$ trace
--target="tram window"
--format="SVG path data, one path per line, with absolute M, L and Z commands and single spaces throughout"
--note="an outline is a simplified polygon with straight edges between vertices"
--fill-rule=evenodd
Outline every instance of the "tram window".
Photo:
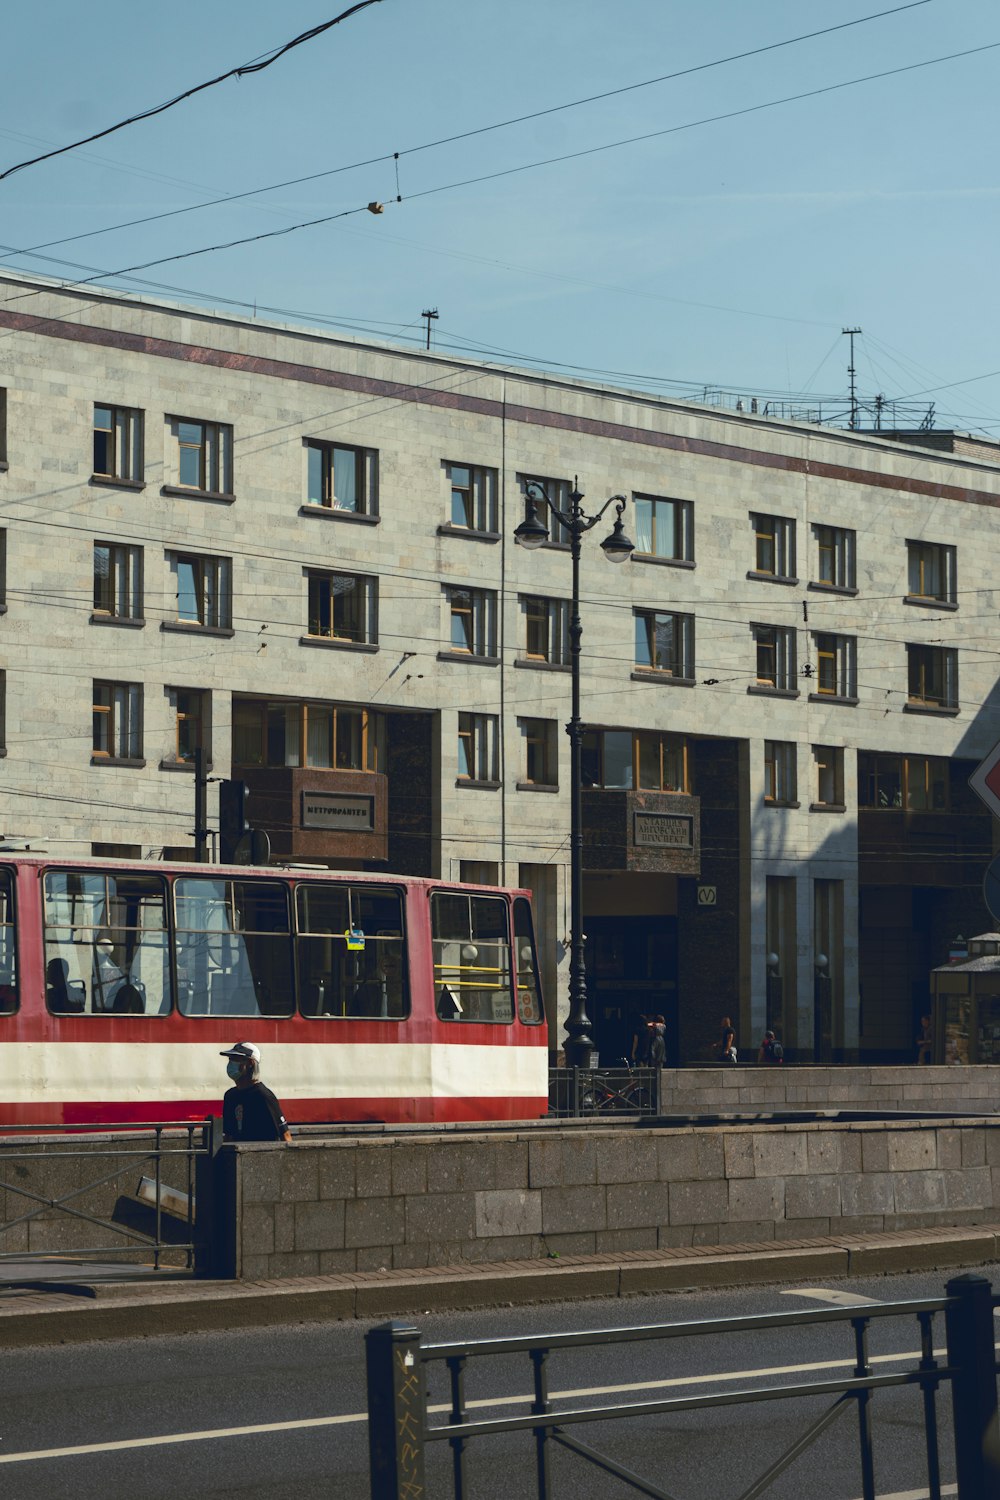
M 521 1023 L 532 1025 L 539 1024 L 545 1019 L 541 998 L 531 910 L 530 903 L 523 898 L 516 898 L 514 904 L 514 923 L 516 954 L 517 1002 L 518 1016 Z
M 281 882 L 225 880 L 199 877 L 178 879 L 174 884 L 179 1009 L 187 1016 L 269 1017 L 290 1016 L 294 1008 L 287 889 Z
M 0 1016 L 14 1014 L 18 1008 L 16 957 L 16 931 L 14 913 L 13 882 L 12 873 L 8 870 L 0 870 Z
M 392 889 L 323 883 L 301 883 L 296 890 L 296 911 L 299 1005 L 302 1015 L 319 1019 L 364 1018 L 398 1020 L 409 1014 L 401 893 Z
M 47 1006 L 55 1014 L 121 1015 L 126 1014 L 165 1015 L 171 1008 L 170 971 L 166 912 L 166 886 L 163 879 L 152 875 L 71 870 L 46 872 L 44 886 L 44 911 Z
M 442 1020 L 495 1023 L 510 1023 L 513 1019 L 508 907 L 505 899 L 456 893 L 434 893 L 431 898 L 432 935 L 437 1016 Z

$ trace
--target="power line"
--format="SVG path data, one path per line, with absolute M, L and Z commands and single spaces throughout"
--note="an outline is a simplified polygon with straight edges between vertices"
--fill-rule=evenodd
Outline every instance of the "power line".
M 254 60 L 188 89 L 165 102 L 133 115 L 113 125 L 73 142 L 16 164 L 0 173 L 0 181 L 18 172 L 108 136 L 133 124 L 160 114 L 201 92 L 234 77 L 238 78 L 263 71 L 291 50 L 315 38 L 379 0 L 358 0 L 358 2 L 333 19 L 312 28 L 273 50 L 261 60 Z

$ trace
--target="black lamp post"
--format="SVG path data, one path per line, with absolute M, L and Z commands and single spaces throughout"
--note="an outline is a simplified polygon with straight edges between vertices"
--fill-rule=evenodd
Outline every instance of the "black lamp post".
M 579 609 L 579 568 L 582 538 L 597 523 L 612 503 L 618 512 L 611 533 L 600 545 L 607 558 L 617 564 L 628 560 L 635 546 L 625 534 L 621 519 L 627 502 L 623 495 L 612 495 L 595 515 L 589 518 L 582 509 L 583 495 L 573 486 L 567 512 L 554 505 L 541 482 L 533 481 L 526 485 L 527 514 L 525 520 L 514 530 L 515 541 L 529 549 L 540 547 L 548 538 L 548 528 L 538 514 L 538 506 L 543 503 L 569 535 L 572 563 L 572 597 L 569 630 L 572 694 L 571 719 L 567 727 L 571 745 L 571 825 L 570 848 L 571 886 L 571 943 L 569 986 L 570 1007 L 565 1026 L 568 1038 L 564 1048 L 567 1064 L 572 1067 L 588 1066 L 593 1045 L 589 1032 L 583 922 L 582 748 L 583 728 L 580 716 L 580 664 L 582 627 Z

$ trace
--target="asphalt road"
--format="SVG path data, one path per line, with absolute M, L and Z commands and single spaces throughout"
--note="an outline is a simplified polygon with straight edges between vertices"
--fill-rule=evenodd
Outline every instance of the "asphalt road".
M 176 1496 L 282 1500 L 365 1500 L 368 1495 L 363 1324 L 331 1324 L 16 1351 L 0 1360 L 0 1489 L 9 1500 L 107 1500 L 176 1500 Z M 797 1329 L 645 1342 L 552 1354 L 549 1388 L 561 1406 L 642 1400 L 849 1376 L 854 1352 L 850 1325 L 830 1324 Z M 721 1500 L 739 1495 L 831 1401 L 827 1396 L 653 1416 L 575 1429 L 584 1442 L 639 1471 L 679 1500 Z M 813 1289 L 777 1287 L 438 1315 L 415 1319 L 427 1342 L 681 1321 L 818 1308 L 846 1299 L 898 1300 L 941 1295 L 946 1277 L 938 1274 L 833 1283 Z M 910 1500 L 927 1493 L 921 1397 L 915 1389 L 890 1389 L 877 1394 L 873 1405 L 878 1495 Z M 856 1500 L 861 1494 L 856 1415 L 848 1410 L 767 1493 L 776 1500 Z M 534 1493 L 532 1443 L 526 1434 L 502 1434 L 470 1444 L 468 1464 L 472 1500 L 528 1500 Z M 471 1363 L 465 1391 L 477 1417 L 525 1414 L 531 1373 L 525 1356 Z M 556 1451 L 551 1466 L 558 1500 L 614 1500 L 636 1492 L 574 1456 Z M 915 1319 L 872 1321 L 870 1351 L 877 1371 L 899 1370 L 893 1356 L 919 1350 Z M 450 1498 L 450 1452 L 442 1443 L 430 1450 L 427 1500 Z M 954 1480 L 950 1456 L 950 1396 L 946 1388 L 938 1398 L 945 1484 Z M 430 1379 L 430 1401 L 443 1406 L 449 1396 L 442 1367 Z M 1000 1288 L 1000 1265 L 985 1271 Z M 232 1432 L 261 1425 L 273 1430 Z

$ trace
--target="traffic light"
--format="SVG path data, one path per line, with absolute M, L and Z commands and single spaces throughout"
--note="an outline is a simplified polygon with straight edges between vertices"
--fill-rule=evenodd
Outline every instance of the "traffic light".
M 219 856 L 222 863 L 235 863 L 237 846 L 244 835 L 250 832 L 247 809 L 251 790 L 243 781 L 225 780 L 219 781 Z

